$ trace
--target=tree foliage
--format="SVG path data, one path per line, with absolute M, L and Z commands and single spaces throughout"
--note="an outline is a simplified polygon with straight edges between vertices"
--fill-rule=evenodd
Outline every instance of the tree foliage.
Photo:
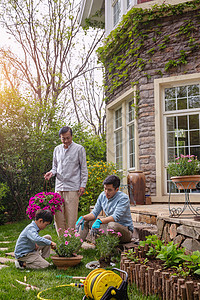
M 27 99 L 20 97 L 20 95 L 12 90 L 7 90 L 0 93 L 0 183 L 4 184 L 8 187 L 7 192 L 7 200 L 5 209 L 9 212 L 12 219 L 19 216 L 23 217 L 25 213 L 29 198 L 37 193 L 47 189 L 49 191 L 54 189 L 54 181 L 52 181 L 51 186 L 46 187 L 43 174 L 51 169 L 53 152 L 55 146 L 61 143 L 58 134 L 59 128 L 66 125 L 62 120 L 56 119 L 52 120 L 51 125 L 39 128 L 36 123 L 37 119 L 38 107 L 28 103 Z M 88 160 L 92 161 L 101 160 L 105 160 L 106 147 L 104 137 L 96 136 L 89 130 L 79 125 L 71 125 L 73 132 L 73 140 L 78 143 L 82 144 L 86 150 Z M 39 111 L 43 116 L 45 125 L 45 117 L 47 120 L 49 114 Z M 2 206 L 2 211 L 5 210 Z
M 13 208 L 13 213 L 17 212 L 22 215 L 25 211 L 26 203 L 27 199 L 38 189 L 41 190 L 44 182 L 43 175 L 42 175 L 50 165 L 52 160 L 52 151 L 58 141 L 57 133 L 59 124 L 59 121 L 52 123 L 51 128 L 46 127 L 46 131 L 36 128 L 35 123 L 36 117 L 38 110 L 29 104 L 15 92 L 9 90 L 0 93 L 0 181 L 7 184 L 9 188 L 10 194 L 8 198 Z
M 19 56 L 10 49 L 0 49 L 0 61 L 6 80 L 12 88 L 16 88 L 14 78 L 18 77 L 17 85 L 24 89 L 24 93 L 29 91 L 42 110 L 48 107 L 49 121 L 51 120 L 55 112 L 57 106 L 65 96 L 66 89 L 71 85 L 74 79 L 82 75 L 86 72 L 88 61 L 95 48 L 101 40 L 103 36 L 103 30 L 96 30 L 92 38 L 87 38 L 85 31 L 85 37 L 87 40 L 87 50 L 81 60 L 78 60 L 79 56 L 77 49 L 82 48 L 79 44 L 80 38 L 84 33 L 80 26 L 77 21 L 79 16 L 80 3 L 76 0 L 68 1 L 70 0 L 21 0 L 17 1 L 13 0 L 7 2 L 1 1 L 0 6 L 1 13 L 0 20 L 8 33 L 15 42 L 18 49 Z

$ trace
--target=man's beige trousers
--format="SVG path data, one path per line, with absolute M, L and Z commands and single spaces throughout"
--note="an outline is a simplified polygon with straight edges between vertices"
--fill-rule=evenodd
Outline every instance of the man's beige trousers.
M 75 230 L 75 224 L 77 220 L 78 214 L 79 195 L 79 191 L 60 191 L 62 192 L 58 192 L 64 200 L 64 203 L 61 208 L 62 212 L 59 211 L 55 213 L 55 225 L 58 235 L 61 235 L 64 231 L 65 230 L 69 228 L 74 228 Z

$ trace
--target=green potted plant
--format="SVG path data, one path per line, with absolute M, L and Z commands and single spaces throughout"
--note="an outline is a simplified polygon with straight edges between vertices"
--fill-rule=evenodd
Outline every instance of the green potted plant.
M 100 267 L 105 267 L 110 265 L 111 259 L 116 254 L 116 248 L 119 244 L 120 243 L 120 239 L 121 233 L 119 232 L 115 232 L 115 231 L 111 229 L 107 229 L 107 232 L 100 228 L 98 237 L 96 239 L 96 249 L 99 260 Z
M 175 183 L 178 189 L 194 189 L 196 188 L 196 184 L 200 181 L 200 162 L 197 158 L 197 156 L 191 155 L 180 155 L 182 156 L 176 158 L 174 162 L 169 163 L 167 169 L 168 172 L 171 177 L 170 179 Z
M 82 260 L 83 256 L 79 255 L 77 255 L 77 253 L 80 248 L 82 244 L 83 240 L 80 239 L 80 235 L 76 230 L 68 228 L 69 229 L 65 230 L 63 234 L 59 236 L 57 241 L 56 242 L 56 247 L 55 251 L 57 255 L 51 256 L 52 262 L 56 265 L 58 269 L 62 269 L 66 270 L 68 267 L 77 265 Z

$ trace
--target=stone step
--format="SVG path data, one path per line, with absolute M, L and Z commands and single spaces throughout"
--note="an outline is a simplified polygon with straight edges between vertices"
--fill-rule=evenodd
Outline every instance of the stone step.
M 10 256 L 15 257 L 14 252 L 8 252 L 10 253 L 5 253 L 6 256 Z
M 11 259 L 3 257 L 0 257 L 0 263 L 3 264 L 7 262 L 15 262 L 15 259 Z
M 9 267 L 8 265 L 0 265 L 0 271 L 2 268 Z
M 11 241 L 0 241 L 0 244 L 6 244 L 11 243 Z
M 135 238 L 139 240 L 145 240 L 145 237 L 149 235 L 156 235 L 158 230 L 157 231 L 157 226 L 152 224 L 142 223 L 136 223 L 135 221 L 134 226 L 133 238 Z

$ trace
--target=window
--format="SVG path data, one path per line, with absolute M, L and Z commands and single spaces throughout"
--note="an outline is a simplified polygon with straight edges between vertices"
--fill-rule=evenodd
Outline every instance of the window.
M 127 9 L 130 7 L 131 1 L 132 0 L 127 0 Z
M 135 144 L 134 127 L 134 108 L 133 103 L 134 105 L 134 100 L 132 100 L 128 102 L 128 118 L 127 122 L 128 132 L 128 169 L 135 168 Z
M 164 110 L 166 133 L 166 147 L 165 147 L 167 151 L 166 156 L 166 166 L 169 162 L 174 161 L 175 157 L 182 155 L 195 155 L 200 159 L 200 84 L 195 84 L 193 85 L 181 86 L 170 88 L 165 88 L 164 95 L 165 105 Z M 174 192 L 176 190 L 171 190 Z M 168 180 L 169 182 L 169 175 Z M 168 189 L 169 192 L 169 186 Z
M 120 108 L 115 111 L 115 132 L 114 130 L 115 138 L 115 162 L 119 170 L 122 170 L 123 166 L 122 165 L 122 108 Z
M 121 0 L 115 0 L 117 1 L 113 1 L 113 24 L 115 27 L 118 23 L 121 15 Z

